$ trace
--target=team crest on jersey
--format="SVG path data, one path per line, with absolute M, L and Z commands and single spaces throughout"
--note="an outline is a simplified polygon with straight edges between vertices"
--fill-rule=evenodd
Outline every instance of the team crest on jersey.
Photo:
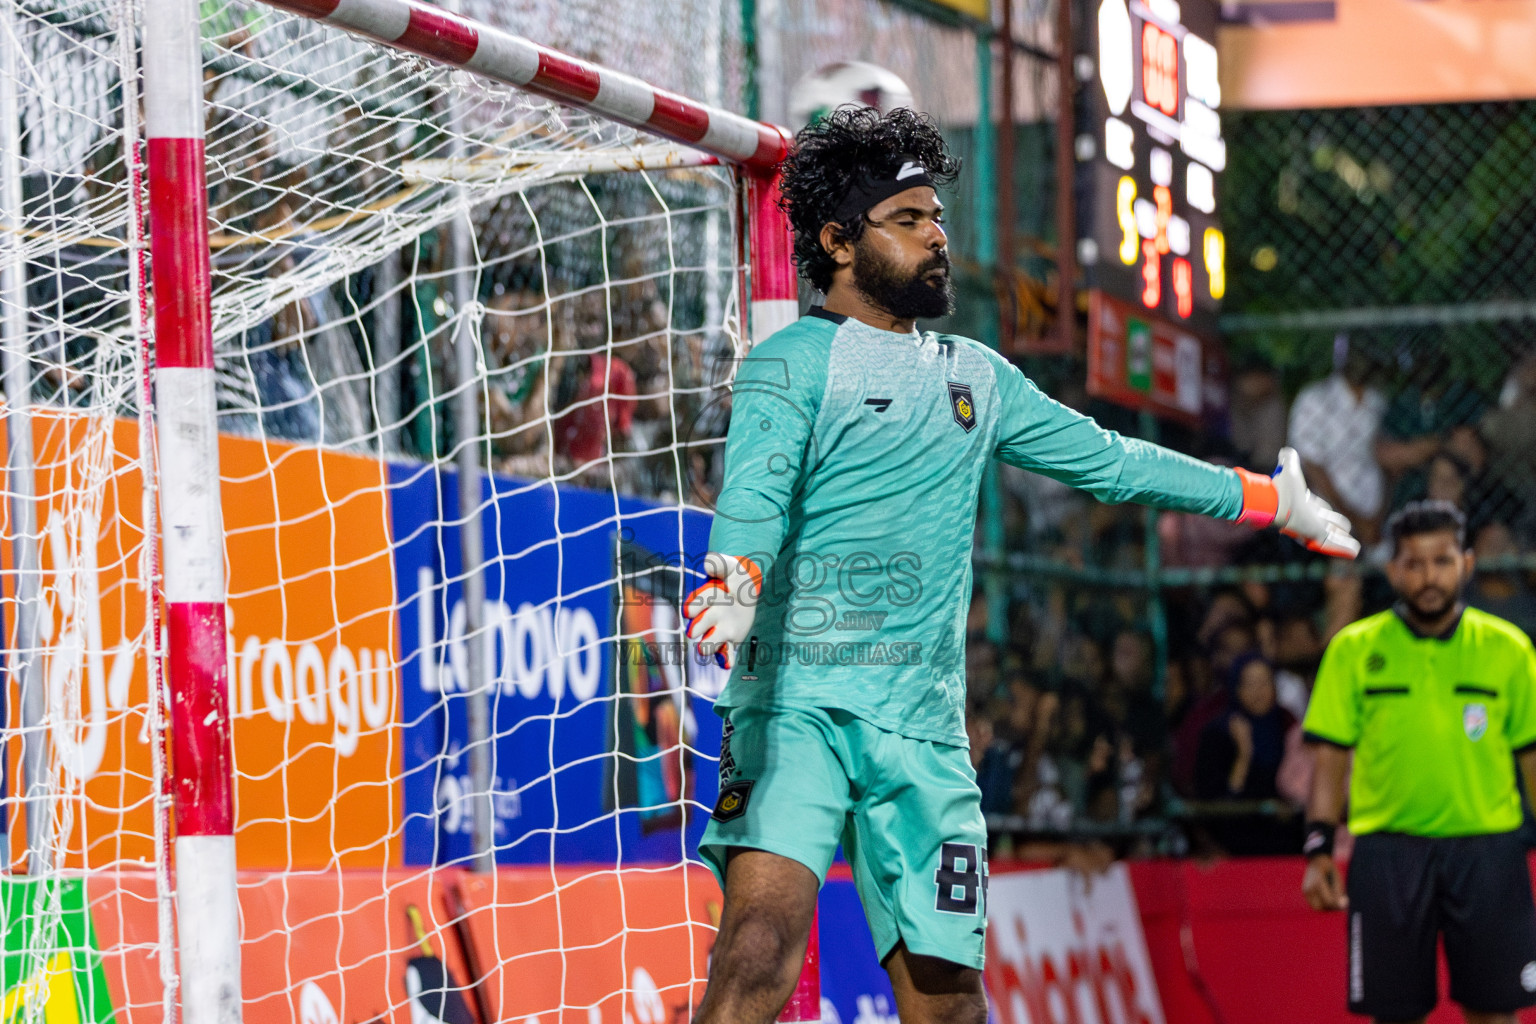
M 976 416 L 972 392 L 968 385 L 950 382 L 948 386 L 954 419 L 968 434 L 976 425 Z
M 712 816 L 718 821 L 725 822 L 732 820 L 744 814 L 753 784 L 753 780 L 743 780 L 724 787 L 720 791 Z
M 1464 731 L 1468 738 L 1474 742 L 1480 740 L 1486 732 L 1488 725 L 1488 714 L 1486 706 L 1481 703 L 1470 703 L 1464 706 L 1463 717 L 1463 723 Z

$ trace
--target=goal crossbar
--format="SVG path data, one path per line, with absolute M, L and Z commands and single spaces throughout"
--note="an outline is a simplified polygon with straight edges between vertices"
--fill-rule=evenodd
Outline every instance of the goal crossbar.
M 790 137 L 786 130 L 652 86 L 632 76 L 560 52 L 453 12 L 413 0 L 262 0 L 271 6 L 329 24 L 389 47 L 409 52 L 686 145 L 760 173 L 771 173 L 788 152 Z

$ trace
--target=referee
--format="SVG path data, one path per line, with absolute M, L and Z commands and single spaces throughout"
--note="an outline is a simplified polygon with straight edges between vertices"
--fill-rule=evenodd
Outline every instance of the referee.
M 1393 552 L 1386 572 L 1399 600 L 1392 609 L 1354 623 L 1337 634 L 1325 652 L 1303 729 L 1318 755 L 1308 809 L 1304 895 L 1314 910 L 1347 909 L 1349 1011 L 1387 1022 L 1422 1021 L 1437 1003 L 1436 943 L 1442 937 L 1450 972 L 1450 994 L 1471 1024 L 1514 1023 L 1516 1010 L 1536 1004 L 1536 919 L 1525 849 L 1516 832 L 1523 820 L 1513 766 L 1517 758 L 1531 793 L 1536 779 L 1536 650 L 1518 626 L 1463 604 L 1460 595 L 1474 568 L 1473 554 L 1466 549 L 1464 516 L 1447 501 L 1410 503 L 1387 524 Z M 1350 751 L 1355 755 L 1349 790 L 1349 829 L 1357 836 L 1345 896 L 1332 856 L 1333 835 L 1343 807 Z

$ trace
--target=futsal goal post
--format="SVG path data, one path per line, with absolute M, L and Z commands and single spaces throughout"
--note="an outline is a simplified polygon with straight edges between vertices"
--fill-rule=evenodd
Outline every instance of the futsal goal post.
M 38 630 L 14 635 L 13 651 L 35 652 L 49 709 L 23 722 L 26 832 L 33 873 L 61 880 L 35 943 L 41 979 L 73 917 L 56 895 L 75 883 L 94 913 L 85 989 L 101 974 L 120 1015 L 213 1024 L 259 1019 L 470 1019 L 663 1021 L 657 979 L 630 963 L 652 938 L 687 945 L 686 997 L 700 990 L 696 842 L 714 737 L 699 715 L 720 676 L 670 659 L 689 554 L 701 554 L 735 358 L 797 316 L 797 283 L 774 171 L 791 140 L 785 132 L 416 0 L 297 0 L 269 5 L 168 0 L 82 1 L 27 18 L 5 41 L 32 62 L 14 72 L 33 168 L 47 163 L 45 129 L 89 133 L 85 201 L 8 200 L 12 301 L 27 311 L 8 338 L 9 429 L 39 440 L 11 474 L 12 520 L 18 565 L 39 564 Z M 56 256 L 93 244 L 124 259 L 91 283 L 92 327 L 80 329 L 80 285 Z M 820 1019 L 814 932 L 801 983 L 781 1019 Z M 52 56 L 102 89 L 76 101 L 69 81 L 26 81 Z M 513 937 L 495 921 L 527 906 L 548 938 Z M 378 920 L 406 930 L 407 965 L 395 937 L 374 953 L 364 939 Z M 682 903 L 683 936 L 649 902 Z M 362 999 L 357 979 L 377 973 L 388 995 Z M 153 930 L 138 928 L 134 901 L 162 910 Z M 175 880 L 137 867 L 165 861 L 172 842 Z M 574 746 L 574 731 L 596 731 L 601 750 Z

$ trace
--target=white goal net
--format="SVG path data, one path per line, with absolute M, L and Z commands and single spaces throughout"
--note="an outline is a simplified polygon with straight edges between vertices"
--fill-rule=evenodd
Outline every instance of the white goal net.
M 201 28 L 225 563 L 245 1020 L 651 1023 L 686 1019 L 700 996 L 720 896 L 693 852 L 715 794 L 719 725 L 709 706 L 724 678 L 680 652 L 676 606 L 705 542 L 742 329 L 744 238 L 736 172 L 686 148 L 245 0 L 204 2 Z M 7 367 L 5 806 L 9 870 L 0 880 L 0 1016 L 59 1023 L 173 1019 L 176 989 L 160 642 L 152 411 L 146 400 L 151 343 L 142 95 L 141 11 L 136 0 L 0 0 L 0 308 Z M 488 4 L 467 11 L 597 60 L 632 59 L 625 69 L 725 105 L 741 86 L 723 3 L 664 3 L 664 21 L 619 26 L 593 4 Z

